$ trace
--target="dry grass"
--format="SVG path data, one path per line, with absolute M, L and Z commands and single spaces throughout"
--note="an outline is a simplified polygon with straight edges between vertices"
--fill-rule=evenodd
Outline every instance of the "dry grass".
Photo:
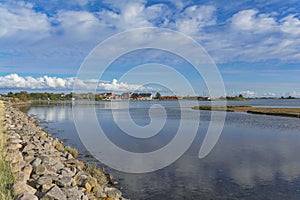
M 73 148 L 70 146 L 65 146 L 63 150 L 63 153 L 67 152 L 71 154 L 74 158 L 77 158 L 78 157 L 78 153 L 77 149 Z
M 0 199 L 3 200 L 12 200 L 13 198 L 11 187 L 14 181 L 13 178 L 12 174 L 10 170 L 9 164 L 5 161 L 6 153 L 6 137 L 4 133 L 3 127 L 4 109 L 4 105 L 2 101 L 0 101 Z
M 99 184 L 103 186 L 105 186 L 109 183 L 108 182 L 107 178 L 102 170 L 102 169 L 95 167 L 97 166 L 93 163 L 87 163 L 85 166 L 84 171 L 92 175 L 92 177 L 96 178 Z

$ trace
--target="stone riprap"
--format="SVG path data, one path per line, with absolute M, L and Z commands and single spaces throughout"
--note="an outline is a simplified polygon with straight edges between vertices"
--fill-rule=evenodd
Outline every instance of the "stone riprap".
M 64 151 L 64 147 L 60 141 L 51 137 L 51 135 L 42 130 L 37 121 L 12 106 L 11 104 L 5 103 L 4 121 L 3 125 L 6 131 L 7 137 L 7 160 L 10 164 L 12 172 L 15 178 L 15 182 L 12 188 L 16 199 L 23 200 L 32 200 L 36 199 L 47 200 L 87 200 L 92 199 L 115 200 L 126 200 L 122 195 L 121 191 L 115 187 L 116 181 L 112 180 L 110 174 L 107 174 L 103 168 L 92 167 L 73 157 L 71 153 Z

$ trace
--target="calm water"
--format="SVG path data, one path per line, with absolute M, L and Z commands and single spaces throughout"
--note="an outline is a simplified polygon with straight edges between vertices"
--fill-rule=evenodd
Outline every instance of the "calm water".
M 210 111 L 196 111 L 187 108 L 183 111 L 189 113 L 200 112 L 200 120 L 198 133 L 193 143 L 183 156 L 170 166 L 154 172 L 143 174 L 132 174 L 120 172 L 109 168 L 108 169 L 114 176 L 121 179 L 120 183 L 124 190 L 125 196 L 132 199 L 235 199 L 300 199 L 300 119 L 281 117 L 257 115 L 242 113 L 227 113 L 225 126 L 217 144 L 210 154 L 203 159 L 198 159 L 198 153 L 210 120 Z M 122 132 L 113 120 L 112 111 L 122 114 L 124 111 L 118 102 L 114 102 L 113 106 L 109 103 L 100 102 L 96 107 L 96 114 L 104 131 L 108 133 L 108 137 L 116 144 L 124 149 L 135 152 L 148 152 L 161 148 L 171 140 L 179 126 L 181 112 L 176 101 L 168 102 L 132 102 L 130 108 L 131 117 L 137 124 L 142 126 L 150 123 L 149 108 L 152 104 L 159 103 L 165 104 L 168 117 L 165 125 L 158 135 L 147 139 L 140 139 L 129 137 Z M 28 115 L 33 115 L 41 121 L 41 125 L 54 136 L 79 149 L 81 158 L 88 161 L 96 160 L 86 155 L 89 154 L 81 142 L 74 124 L 71 106 L 47 106 L 35 105 L 28 110 Z M 300 100 L 253 100 L 249 101 L 235 102 L 231 101 L 227 104 L 240 105 L 287 107 L 300 107 Z M 85 117 L 83 117 L 89 130 L 88 124 L 91 113 L 86 112 L 90 106 L 80 104 L 80 109 Z M 187 123 L 197 119 L 185 119 Z M 160 115 L 153 115 L 154 118 L 160 119 Z M 204 104 L 209 102 L 200 102 Z

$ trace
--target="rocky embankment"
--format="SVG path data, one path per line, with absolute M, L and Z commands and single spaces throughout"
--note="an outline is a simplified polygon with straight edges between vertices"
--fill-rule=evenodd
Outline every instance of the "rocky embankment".
M 34 200 L 38 199 L 47 200 L 65 200 L 69 199 L 74 200 L 102 199 L 107 200 L 126 200 L 122 196 L 121 191 L 113 186 L 115 182 L 110 174 L 105 173 L 104 169 L 98 168 L 92 165 L 86 164 L 76 159 L 62 144 L 58 139 L 53 139 L 49 134 L 42 130 L 35 120 L 13 107 L 9 104 L 5 103 L 4 124 L 5 132 L 7 139 L 7 148 L 8 154 L 7 159 L 11 166 L 12 172 L 15 178 L 15 182 L 12 188 L 16 199 L 23 200 Z

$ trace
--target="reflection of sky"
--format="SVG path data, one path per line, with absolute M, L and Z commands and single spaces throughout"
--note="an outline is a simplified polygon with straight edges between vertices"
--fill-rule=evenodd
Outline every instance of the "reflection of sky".
M 258 182 L 272 181 L 275 180 L 278 175 L 284 180 L 291 181 L 300 176 L 300 160 L 298 156 L 299 148 L 300 136 L 296 134 L 300 129 L 288 130 L 288 127 L 284 130 L 275 130 L 272 128 L 248 128 L 232 125 L 230 125 L 225 128 L 223 137 L 219 142 L 218 146 L 207 160 L 204 159 L 203 162 L 214 163 L 218 166 L 223 165 L 228 176 L 232 178 L 236 183 L 243 186 L 252 187 Z M 264 117 L 258 117 L 263 121 Z M 291 119 L 296 123 L 298 121 Z
M 36 115 L 37 117 L 38 118 L 47 122 L 55 122 L 68 120 L 72 119 L 72 112 L 71 107 L 67 106 L 52 106 L 50 107 L 31 107 L 29 111 L 28 112 L 29 115 Z
M 245 114 L 246 113 L 228 113 L 224 130 L 216 146 L 210 154 L 205 158 L 199 161 L 198 154 L 201 143 L 209 121 L 209 111 L 202 111 L 201 116 L 200 128 L 198 135 L 193 144 L 183 157 L 176 161 L 173 165 L 153 173 L 133 175 L 119 172 L 109 169 L 116 177 L 125 178 L 120 182 L 124 185 L 125 191 L 131 199 L 155 199 L 160 198 L 181 199 L 186 198 L 195 199 L 195 197 L 218 198 L 231 194 L 234 196 L 239 195 L 251 195 L 248 197 L 262 199 L 263 195 L 267 195 L 273 199 L 279 194 L 296 199 L 297 195 L 293 193 L 295 187 L 299 185 L 300 169 L 300 162 L 299 151 L 300 137 L 299 133 L 300 127 L 299 119 L 280 117 Z M 36 115 L 41 119 L 51 122 L 56 122 L 52 124 L 63 129 L 70 125 L 65 121 L 72 121 L 72 112 L 71 107 L 32 107 L 28 113 Z M 102 118 L 110 131 L 111 137 L 118 142 L 119 135 L 119 131 L 111 119 L 112 115 L 107 113 L 111 104 L 108 102 L 96 105 L 98 118 Z M 149 116 L 145 114 L 145 109 L 133 109 L 132 116 L 139 122 L 148 122 Z M 156 102 L 132 102 L 130 106 L 139 108 L 143 107 L 149 107 Z M 160 141 L 151 146 L 160 146 L 169 139 L 162 133 Z M 133 147 L 140 147 L 141 145 L 136 144 L 137 140 L 132 141 L 125 139 L 127 145 Z M 90 113 L 85 112 L 84 105 L 80 112 L 83 119 L 89 119 Z M 122 112 L 117 102 L 113 102 L 113 108 L 117 108 L 114 112 Z M 172 120 L 171 127 L 174 121 L 179 120 L 178 116 L 173 116 L 168 120 Z M 166 105 L 171 106 L 176 102 L 163 102 Z M 245 103 L 249 103 L 258 104 L 257 102 L 250 101 Z

